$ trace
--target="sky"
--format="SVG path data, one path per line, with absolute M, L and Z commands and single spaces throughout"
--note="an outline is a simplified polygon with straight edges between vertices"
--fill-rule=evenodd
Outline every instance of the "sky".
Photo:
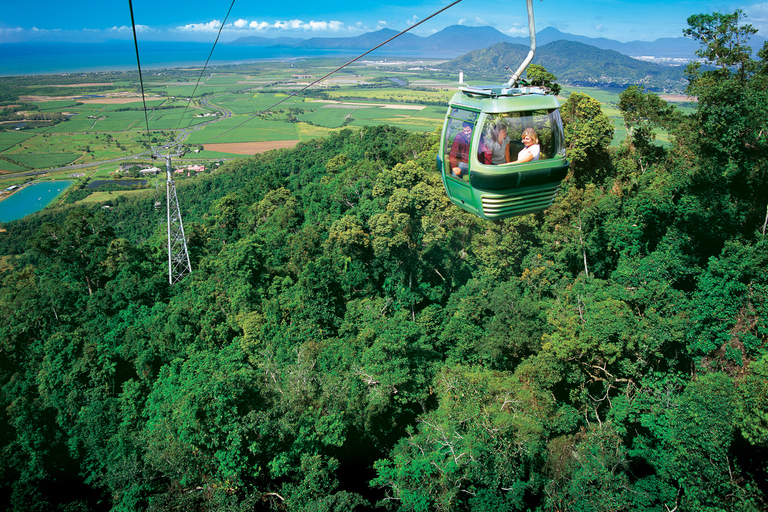
M 454 0 L 383 0 L 379 3 L 344 0 L 327 1 L 309 0 L 277 1 L 229 0 L 131 0 L 139 39 L 146 41 L 184 41 L 213 42 L 222 24 L 220 43 L 246 36 L 279 37 L 349 37 L 384 28 L 402 31 L 450 4 Z M 666 37 L 681 37 L 688 17 L 695 14 L 719 12 L 729 14 L 740 8 L 746 15 L 746 21 L 758 29 L 759 36 L 768 37 L 768 3 L 733 3 L 729 0 L 629 0 L 533 0 L 537 31 L 551 26 L 563 32 L 595 38 L 603 37 L 620 41 L 651 41 Z M 0 44 L 31 41 L 99 42 L 132 38 L 130 0 L 80 0 L 74 3 L 63 0 L 6 0 L 0 12 Z M 528 36 L 528 26 L 525 0 L 480 1 L 463 0 L 456 5 L 414 29 L 413 34 L 427 36 L 451 25 L 490 26 L 510 36 Z

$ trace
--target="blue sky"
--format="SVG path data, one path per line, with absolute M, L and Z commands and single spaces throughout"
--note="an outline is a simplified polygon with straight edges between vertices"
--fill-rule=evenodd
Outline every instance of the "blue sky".
M 344 1 L 295 0 L 291 2 L 236 0 L 222 32 L 221 42 L 244 36 L 337 37 L 352 36 L 386 27 L 397 31 L 402 30 L 449 4 L 453 0 L 385 0 L 381 3 Z M 652 41 L 662 37 L 681 37 L 689 15 L 714 12 L 731 13 L 740 8 L 747 14 L 747 22 L 759 29 L 759 36 L 768 37 L 768 3 L 731 3 L 727 1 L 593 0 L 533 0 L 537 30 L 552 26 L 564 32 L 591 37 L 604 37 L 625 42 L 635 40 Z M 132 37 L 128 1 L 81 0 L 75 3 L 62 0 L 7 0 L 0 11 L 0 43 L 34 41 L 98 42 Z M 213 41 L 232 0 L 133 0 L 134 13 L 141 40 Z M 491 26 L 511 36 L 527 36 L 525 0 L 496 1 L 464 0 L 459 4 L 415 29 L 414 34 L 426 36 L 450 25 Z

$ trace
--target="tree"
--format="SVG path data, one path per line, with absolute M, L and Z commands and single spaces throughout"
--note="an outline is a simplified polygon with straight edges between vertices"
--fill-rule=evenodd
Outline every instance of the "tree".
M 641 173 L 645 172 L 648 162 L 658 161 L 662 153 L 652 143 L 655 138 L 654 128 L 659 127 L 669 128 L 675 108 L 663 100 L 658 95 L 651 93 L 646 93 L 643 86 L 630 86 L 620 94 L 620 100 L 618 106 L 627 129 L 627 141 L 640 167 Z
M 439 407 L 434 411 L 420 415 L 418 426 L 399 441 L 387 458 L 375 463 L 377 475 L 372 484 L 385 489 L 389 498 L 397 501 L 400 510 L 432 511 L 474 510 L 491 512 L 527 510 L 531 500 L 540 490 L 539 461 L 544 450 L 545 418 L 553 412 L 554 404 L 551 395 L 508 374 L 460 366 L 443 368 L 434 383 L 439 400 Z
M 688 350 L 703 368 L 711 367 L 730 372 L 740 372 L 742 367 L 759 355 L 764 345 L 764 337 L 768 329 L 768 319 L 766 310 L 768 285 L 764 273 L 760 271 L 767 263 L 766 251 L 767 241 L 762 238 L 757 244 L 749 245 L 728 241 L 719 256 L 710 258 L 708 266 L 699 278 L 699 286 L 693 298 L 692 321 Z
M 717 229 L 716 238 L 724 239 L 728 234 L 718 232 L 732 230 L 735 225 L 746 236 L 751 236 L 757 227 L 765 224 L 768 187 L 766 172 L 768 165 L 768 138 L 765 134 L 765 127 L 768 123 L 768 76 L 760 72 L 762 64 L 751 60 L 751 50 L 746 44 L 747 39 L 757 31 L 751 25 L 740 23 L 744 14 L 739 9 L 732 15 L 713 14 L 692 16 L 688 19 L 689 27 L 684 33 L 702 43 L 699 53 L 718 69 L 702 70 L 700 65 L 691 64 L 687 71 L 690 82 L 687 93 L 698 98 L 695 131 L 697 136 L 686 140 L 701 158 L 693 178 L 691 192 L 703 200 L 707 209 L 716 213 L 709 223 Z
M 614 131 L 613 123 L 603 112 L 598 101 L 581 92 L 573 92 L 561 109 L 567 146 L 567 152 L 570 163 L 570 168 L 576 183 L 582 186 L 587 183 L 602 184 L 603 180 L 609 176 L 611 169 L 611 164 L 607 149 L 612 140 Z
M 740 23 L 744 13 L 739 8 L 732 14 L 725 14 L 717 13 L 692 15 L 687 20 L 689 27 L 683 30 L 684 35 L 700 42 L 703 46 L 696 51 L 697 56 L 705 59 L 706 63 L 717 66 L 724 72 L 729 72 L 735 67 L 741 82 L 745 81 L 750 67 L 751 57 L 751 48 L 745 45 L 750 36 L 758 32 L 752 25 Z
M 96 288 L 102 285 L 103 272 L 102 263 L 106 258 L 108 246 L 114 236 L 112 228 L 107 224 L 102 212 L 94 213 L 79 207 L 71 211 L 62 225 L 52 224 L 45 224 L 40 231 L 31 241 L 32 248 L 42 254 L 49 257 L 63 269 L 84 283 L 89 294 L 93 294 Z
M 542 65 L 532 64 L 526 69 L 527 77 L 531 84 L 531 85 L 543 87 L 553 94 L 559 96 L 561 88 L 560 85 L 556 83 L 557 77 L 553 74 L 547 71 Z
M 605 512 L 624 510 L 630 510 L 633 494 L 628 473 L 630 462 L 621 438 L 611 423 L 592 425 L 574 435 L 568 435 L 554 438 L 548 443 L 547 452 L 546 472 L 549 480 L 544 490 L 546 509 L 563 510 Z

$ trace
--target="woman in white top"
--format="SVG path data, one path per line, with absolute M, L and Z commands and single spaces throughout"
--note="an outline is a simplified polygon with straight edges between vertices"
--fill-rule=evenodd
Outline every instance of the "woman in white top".
M 526 128 L 523 132 L 522 137 L 522 141 L 525 147 L 519 152 L 517 160 L 512 162 L 513 164 L 539 160 L 540 154 L 540 148 L 538 136 L 533 128 Z

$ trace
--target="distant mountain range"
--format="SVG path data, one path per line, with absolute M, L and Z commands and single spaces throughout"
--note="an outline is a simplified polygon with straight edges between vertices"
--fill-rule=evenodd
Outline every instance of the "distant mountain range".
M 387 44 L 386 48 L 389 52 L 396 51 L 405 51 L 432 55 L 436 57 L 455 57 L 473 50 L 487 48 L 497 43 L 521 44 L 529 47 L 529 37 L 510 37 L 491 27 L 474 27 L 455 25 L 447 27 L 441 31 L 426 37 L 407 33 Z M 653 57 L 657 59 L 694 59 L 699 43 L 686 37 L 657 39 L 651 42 L 640 41 L 622 42 L 604 38 L 592 38 L 565 33 L 550 27 L 537 32 L 537 47 L 558 41 L 568 41 L 581 43 L 605 50 L 612 50 L 631 57 Z M 239 46 L 258 46 L 315 49 L 370 49 L 399 33 L 390 29 L 380 30 L 353 37 L 298 39 L 300 38 L 267 38 L 254 36 L 237 39 L 227 44 Z M 753 36 L 750 42 L 756 52 L 767 39 L 757 36 Z
M 688 82 L 684 78 L 684 67 L 665 66 L 635 59 L 613 50 L 605 50 L 586 44 L 574 41 L 558 40 L 538 46 L 536 54 L 532 63 L 541 65 L 556 76 L 561 84 L 592 86 L 623 87 L 630 85 L 644 85 L 650 90 L 665 92 L 682 92 Z M 437 67 L 448 72 L 457 74 L 462 71 L 466 80 L 471 81 L 490 78 L 507 79 L 513 72 L 506 67 L 514 68 L 526 57 L 530 46 L 502 42 L 480 50 L 475 50 L 442 64 Z

